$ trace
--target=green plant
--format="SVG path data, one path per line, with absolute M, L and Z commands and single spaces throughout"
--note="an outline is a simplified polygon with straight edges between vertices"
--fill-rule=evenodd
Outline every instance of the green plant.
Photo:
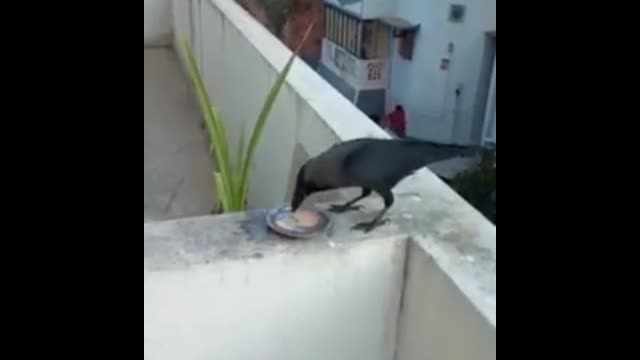
M 243 123 L 236 153 L 233 160 L 230 155 L 227 135 L 224 125 L 211 101 L 194 58 L 192 50 L 187 40 L 182 42 L 182 50 L 189 75 L 194 84 L 200 106 L 204 116 L 211 143 L 210 156 L 213 156 L 217 165 L 217 170 L 214 171 L 214 180 L 216 192 L 219 202 L 219 208 L 224 212 L 242 211 L 246 208 L 249 180 L 249 168 L 270 112 L 287 75 L 300 49 L 309 35 L 315 23 L 315 19 L 310 25 L 298 46 L 292 54 L 285 66 L 278 76 L 268 93 L 253 128 L 247 147 L 245 149 L 244 127 Z

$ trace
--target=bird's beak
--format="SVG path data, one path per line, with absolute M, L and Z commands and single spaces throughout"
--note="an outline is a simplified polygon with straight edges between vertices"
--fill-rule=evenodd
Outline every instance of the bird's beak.
M 306 192 L 301 188 L 296 188 L 293 197 L 291 204 L 291 211 L 294 212 L 297 210 L 307 196 Z

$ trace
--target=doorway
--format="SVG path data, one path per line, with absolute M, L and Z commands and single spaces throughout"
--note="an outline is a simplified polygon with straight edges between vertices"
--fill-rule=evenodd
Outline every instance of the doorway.
M 483 55 L 481 59 L 481 65 L 478 86 L 478 90 L 475 101 L 475 112 L 473 117 L 471 139 L 474 144 L 480 144 L 483 142 L 485 123 L 485 119 L 487 112 L 492 84 L 492 80 L 495 76 L 496 42 L 496 31 L 486 33 L 484 40 L 484 48 Z

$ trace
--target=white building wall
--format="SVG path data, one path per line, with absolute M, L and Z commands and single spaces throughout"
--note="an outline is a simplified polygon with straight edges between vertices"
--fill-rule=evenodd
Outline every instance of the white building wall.
M 408 134 L 439 142 L 469 144 L 472 140 L 472 121 L 477 111 L 485 112 L 476 101 L 487 32 L 496 28 L 496 0 L 461 0 L 456 3 L 466 5 L 466 16 L 462 23 L 451 23 L 448 18 L 450 2 L 439 0 L 397 0 L 396 15 L 421 26 L 415 39 L 413 60 L 405 60 L 398 55 L 398 41 L 393 41 L 391 53 L 390 94 L 390 107 L 401 101 L 408 113 Z M 440 68 L 443 58 L 450 59 L 449 69 L 445 71 Z M 453 52 L 449 54 L 449 43 L 453 43 Z M 455 96 L 457 87 L 460 87 L 460 97 Z

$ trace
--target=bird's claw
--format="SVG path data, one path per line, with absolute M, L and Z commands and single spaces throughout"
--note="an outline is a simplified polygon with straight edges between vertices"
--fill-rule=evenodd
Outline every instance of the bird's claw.
M 332 204 L 328 210 L 331 212 L 338 213 L 343 213 L 349 211 L 357 210 L 361 209 L 362 205 L 340 205 Z
M 390 220 L 388 219 L 383 219 L 385 220 L 381 220 L 372 222 L 367 222 L 359 223 L 353 226 L 351 230 L 360 230 L 366 233 L 370 232 L 376 228 L 385 224 Z

